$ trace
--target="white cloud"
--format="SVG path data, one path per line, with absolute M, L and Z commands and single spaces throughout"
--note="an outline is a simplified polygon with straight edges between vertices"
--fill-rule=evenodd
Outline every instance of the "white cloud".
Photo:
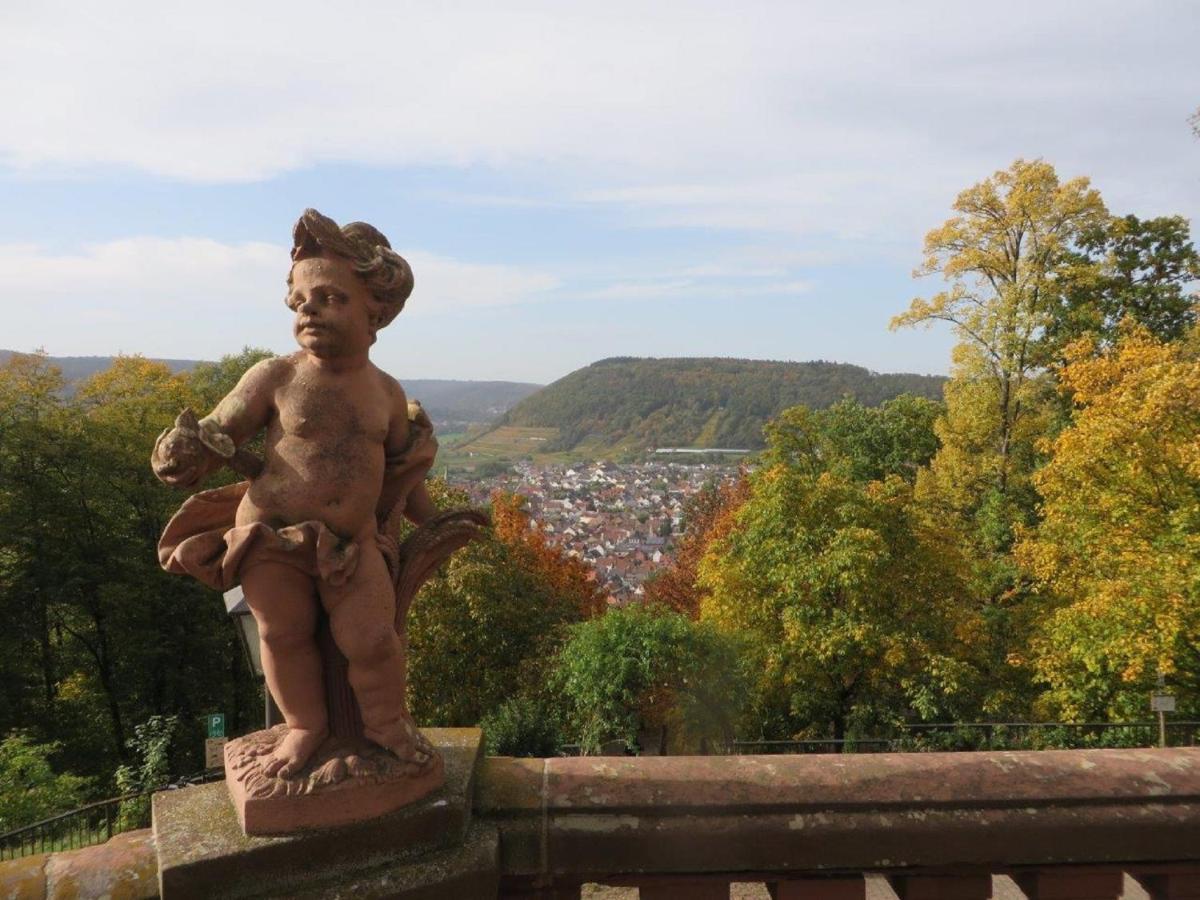
M 417 251 L 406 255 L 416 275 L 416 290 L 406 309 L 414 314 L 436 314 L 488 306 L 502 306 L 529 302 L 560 286 L 561 282 L 557 276 L 546 272 L 513 266 L 464 262 Z
M 0 347 L 22 350 L 44 345 L 55 354 L 90 353 L 101 347 L 161 356 L 214 358 L 245 343 L 284 351 L 291 348 L 289 315 L 283 304 L 285 278 L 290 264 L 286 246 L 253 242 L 229 244 L 206 239 L 137 237 L 86 246 L 77 252 L 54 252 L 33 244 L 0 244 L 0 308 L 5 322 Z M 534 270 L 460 261 L 418 251 L 408 255 L 418 282 L 406 316 L 457 312 L 465 309 L 526 302 L 559 283 L 555 276 Z
M 954 191 L 1021 156 L 1047 156 L 1065 174 L 1092 173 L 1115 207 L 1197 213 L 1196 148 L 1184 121 L 1197 102 L 1191 78 L 1200 12 L 1193 3 L 1059 2 L 1015 0 L 998 16 L 970 3 L 703 2 L 570 4 L 539 2 L 441 4 L 368 1 L 336 14 L 316 2 L 166 4 L 145 2 L 67 3 L 5 4 L 0 13 L 0 162 L 21 171 L 114 165 L 181 179 L 241 182 L 330 161 L 390 165 L 483 165 L 531 172 L 582 201 L 616 207 L 646 225 L 687 225 L 860 236 L 928 226 L 944 215 Z
M 618 281 L 596 289 L 579 292 L 576 297 L 582 300 L 648 301 L 679 298 L 730 300 L 740 298 L 767 296 L 794 296 L 809 292 L 812 288 L 811 283 L 800 280 L 772 280 L 758 281 L 752 278 L 745 281 L 720 278 L 680 278 L 660 277 Z

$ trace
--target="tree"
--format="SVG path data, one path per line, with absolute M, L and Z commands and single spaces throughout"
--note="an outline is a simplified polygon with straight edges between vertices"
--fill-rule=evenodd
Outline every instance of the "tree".
M 635 746 L 640 732 L 658 730 L 661 750 L 665 754 L 672 734 L 676 747 L 704 752 L 713 745 L 723 746 L 732 740 L 743 693 L 736 642 L 710 625 L 696 622 L 681 614 L 656 605 L 615 608 L 599 618 L 576 625 L 556 657 L 552 679 L 565 700 L 570 732 L 586 752 L 596 752 L 603 741 L 617 739 Z
M 1181 709 L 1200 710 L 1200 443 L 1200 359 L 1191 345 L 1158 341 L 1145 328 L 1131 327 L 1116 345 L 1098 355 L 1095 338 L 1069 346 L 1061 379 L 1077 405 L 1070 425 L 1050 443 L 1051 460 L 1034 479 L 1043 498 L 1041 522 L 1021 541 L 1016 554 L 1056 604 L 1032 642 L 1032 663 L 1050 689 L 1043 701 L 1047 711 L 1070 718 L 1141 716 L 1157 671 L 1165 674 L 1180 694 Z
M 51 581 L 54 559 L 48 548 L 56 541 L 55 519 L 64 506 L 60 491 L 55 486 L 48 453 L 61 447 L 55 436 L 63 415 L 62 393 L 65 386 L 60 369 L 49 364 L 44 354 L 15 354 L 0 370 L 0 613 L 6 625 L 0 632 L 0 685 L 0 728 L 6 729 L 47 719 L 57 695 L 59 676 L 54 647 L 54 632 L 50 612 L 54 595 Z
M 1049 362 L 1042 338 L 1053 319 L 1059 295 L 1059 277 L 1075 257 L 1083 236 L 1104 225 L 1107 218 L 1106 206 L 1085 177 L 1061 183 L 1052 166 L 1044 162 L 1017 160 L 1011 167 L 960 193 L 953 206 L 957 214 L 925 237 L 925 259 L 914 275 L 941 274 L 951 285 L 929 299 L 915 298 L 907 312 L 892 319 L 892 328 L 938 321 L 950 322 L 961 342 L 954 355 L 958 379 L 984 380 L 988 404 L 987 447 L 994 459 L 991 475 L 1001 495 L 1009 488 L 1020 425 L 1038 390 L 1032 379 Z
M 770 449 L 766 455 L 767 460 L 795 465 L 802 463 L 813 471 L 837 468 L 854 480 L 865 482 L 896 475 L 911 483 L 920 469 L 927 465 L 939 447 L 933 425 L 943 410 L 942 404 L 917 395 L 903 394 L 874 407 L 865 406 L 853 398 L 846 398 L 824 410 L 814 411 L 804 407 L 792 407 L 767 424 L 766 433 Z
M 1144 220 L 1129 215 L 1110 219 L 1083 236 L 1078 260 L 1067 269 L 1047 338 L 1056 351 L 1086 335 L 1092 335 L 1099 350 L 1111 345 L 1117 339 L 1122 323 L 1135 323 L 1161 341 L 1179 340 L 1196 323 L 1197 296 L 1185 289 L 1200 277 L 1200 256 L 1190 241 L 1189 221 L 1178 215 Z
M 496 495 L 492 503 L 493 533 L 457 552 L 439 573 L 422 587 L 409 615 L 409 703 L 416 719 L 431 725 L 474 726 L 517 693 L 536 694 L 545 683 L 549 661 L 566 634 L 565 626 L 596 614 L 604 602 L 588 570 L 531 529 L 519 497 Z M 466 506 L 466 496 L 435 482 L 431 491 L 438 506 Z
M 258 362 L 275 356 L 267 349 L 245 346 L 240 353 L 227 355 L 215 362 L 200 362 L 190 371 L 188 381 L 197 402 L 197 412 L 202 415 L 213 409 L 236 385 L 244 373 Z
M 960 341 L 953 352 L 952 378 L 945 388 L 945 414 L 934 424 L 941 448 L 916 479 L 916 496 L 927 518 L 953 530 L 969 566 L 969 610 L 975 621 L 975 639 L 969 644 L 980 684 L 987 686 L 979 700 L 981 712 L 1003 716 L 1024 715 L 1031 695 L 1030 672 L 1015 663 L 1039 614 L 1038 603 L 1011 554 L 1017 530 L 1037 521 L 1037 497 L 1031 477 L 1043 460 L 1038 444 L 1062 416 L 1049 366 L 1056 359 L 1055 324 L 1061 315 L 1065 287 L 1096 271 L 1087 254 L 1087 237 L 1103 231 L 1109 220 L 1102 200 L 1085 177 L 1062 182 L 1046 162 L 1021 160 L 959 194 L 954 204 L 955 215 L 925 237 L 925 260 L 915 275 L 942 274 L 949 286 L 929 299 L 914 299 L 908 311 L 892 320 L 893 327 L 949 321 Z
M 742 471 L 735 480 L 707 484 L 686 502 L 684 520 L 684 532 L 677 545 L 670 563 L 645 582 L 645 604 L 660 604 L 694 619 L 699 617 L 703 594 L 697 582 L 698 566 L 711 543 L 728 533 L 733 526 L 734 514 L 745 500 L 748 493 L 747 476 Z
M 112 791 L 114 768 L 125 757 L 128 725 L 158 714 L 177 714 L 188 739 L 180 742 L 171 768 L 190 772 L 200 767 L 199 715 L 216 710 L 226 711 L 235 730 L 246 723 L 255 688 L 245 668 L 234 629 L 215 594 L 162 573 L 157 562 L 157 536 L 180 500 L 152 479 L 146 461 L 155 436 L 183 406 L 197 404 L 188 376 L 172 374 L 165 366 L 135 357 L 118 358 L 111 368 L 77 385 L 73 395 L 43 356 L 15 357 L 0 372 L 0 610 L 6 621 L 0 658 L 4 687 L 0 694 L 0 731 L 29 727 L 37 740 L 60 743 L 59 762 L 69 770 L 92 776 L 96 791 Z
M 749 670 L 755 674 L 754 721 L 764 736 L 787 738 L 802 732 L 844 738 L 852 727 L 915 715 L 927 717 L 952 709 L 962 671 L 951 653 L 963 591 L 948 544 L 921 519 L 912 501 L 912 487 L 897 476 L 862 484 L 839 472 L 779 462 L 751 475 L 749 498 L 736 514 L 735 528 L 710 546 L 700 566 L 700 584 L 710 593 L 703 603 L 701 620 L 743 638 L 750 654 Z
M 39 744 L 34 742 L 26 732 L 14 731 L 0 741 L 0 832 L 6 832 L 32 823 L 78 805 L 83 801 L 88 785 L 87 780 L 74 775 L 55 772 L 50 760 L 61 748 L 54 744 Z

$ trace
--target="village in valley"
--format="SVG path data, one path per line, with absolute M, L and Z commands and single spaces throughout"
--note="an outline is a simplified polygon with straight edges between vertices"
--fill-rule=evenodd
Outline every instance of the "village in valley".
M 516 462 L 508 472 L 464 484 L 476 506 L 486 503 L 494 491 L 507 491 L 525 497 L 532 527 L 539 528 L 570 555 L 582 559 L 594 568 L 598 580 L 608 592 L 610 605 L 623 605 L 643 595 L 645 580 L 669 561 L 674 541 L 681 532 L 687 501 L 703 488 L 737 477 L 738 467 L 730 463 L 685 463 L 654 461 L 630 463 L 599 461 L 571 465 Z

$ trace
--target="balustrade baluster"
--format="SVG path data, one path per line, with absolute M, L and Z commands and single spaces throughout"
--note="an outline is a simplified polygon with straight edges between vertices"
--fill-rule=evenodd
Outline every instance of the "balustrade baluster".
M 1073 869 L 1069 867 L 1014 873 L 1013 878 L 1029 900 L 1115 900 L 1123 894 L 1123 873 L 1119 870 Z
M 1181 867 L 1177 870 L 1168 872 L 1147 872 L 1131 871 L 1131 875 L 1147 892 L 1152 900 L 1192 900 L 1200 897 L 1200 868 Z
M 988 872 L 977 874 L 933 875 L 894 875 L 887 878 L 900 900 L 988 900 L 992 894 L 992 877 Z
M 866 879 L 861 875 L 847 876 L 815 877 L 780 880 L 770 886 L 772 900 L 865 900 L 866 892 Z

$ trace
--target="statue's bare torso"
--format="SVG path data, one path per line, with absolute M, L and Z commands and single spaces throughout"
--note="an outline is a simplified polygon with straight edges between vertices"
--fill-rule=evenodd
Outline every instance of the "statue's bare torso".
M 237 525 L 261 522 L 275 528 L 311 520 L 320 521 L 344 539 L 358 538 L 373 528 L 383 479 L 385 458 L 389 444 L 402 446 L 407 436 L 407 402 L 398 383 L 370 363 L 348 372 L 330 371 L 314 364 L 303 352 L 261 363 L 263 370 L 246 388 L 267 395 L 271 413 L 265 431 L 265 466 L 260 476 L 254 480 L 238 511 Z M 246 397 L 247 405 L 262 406 L 262 396 Z M 213 415 L 220 420 L 223 410 L 219 406 Z

